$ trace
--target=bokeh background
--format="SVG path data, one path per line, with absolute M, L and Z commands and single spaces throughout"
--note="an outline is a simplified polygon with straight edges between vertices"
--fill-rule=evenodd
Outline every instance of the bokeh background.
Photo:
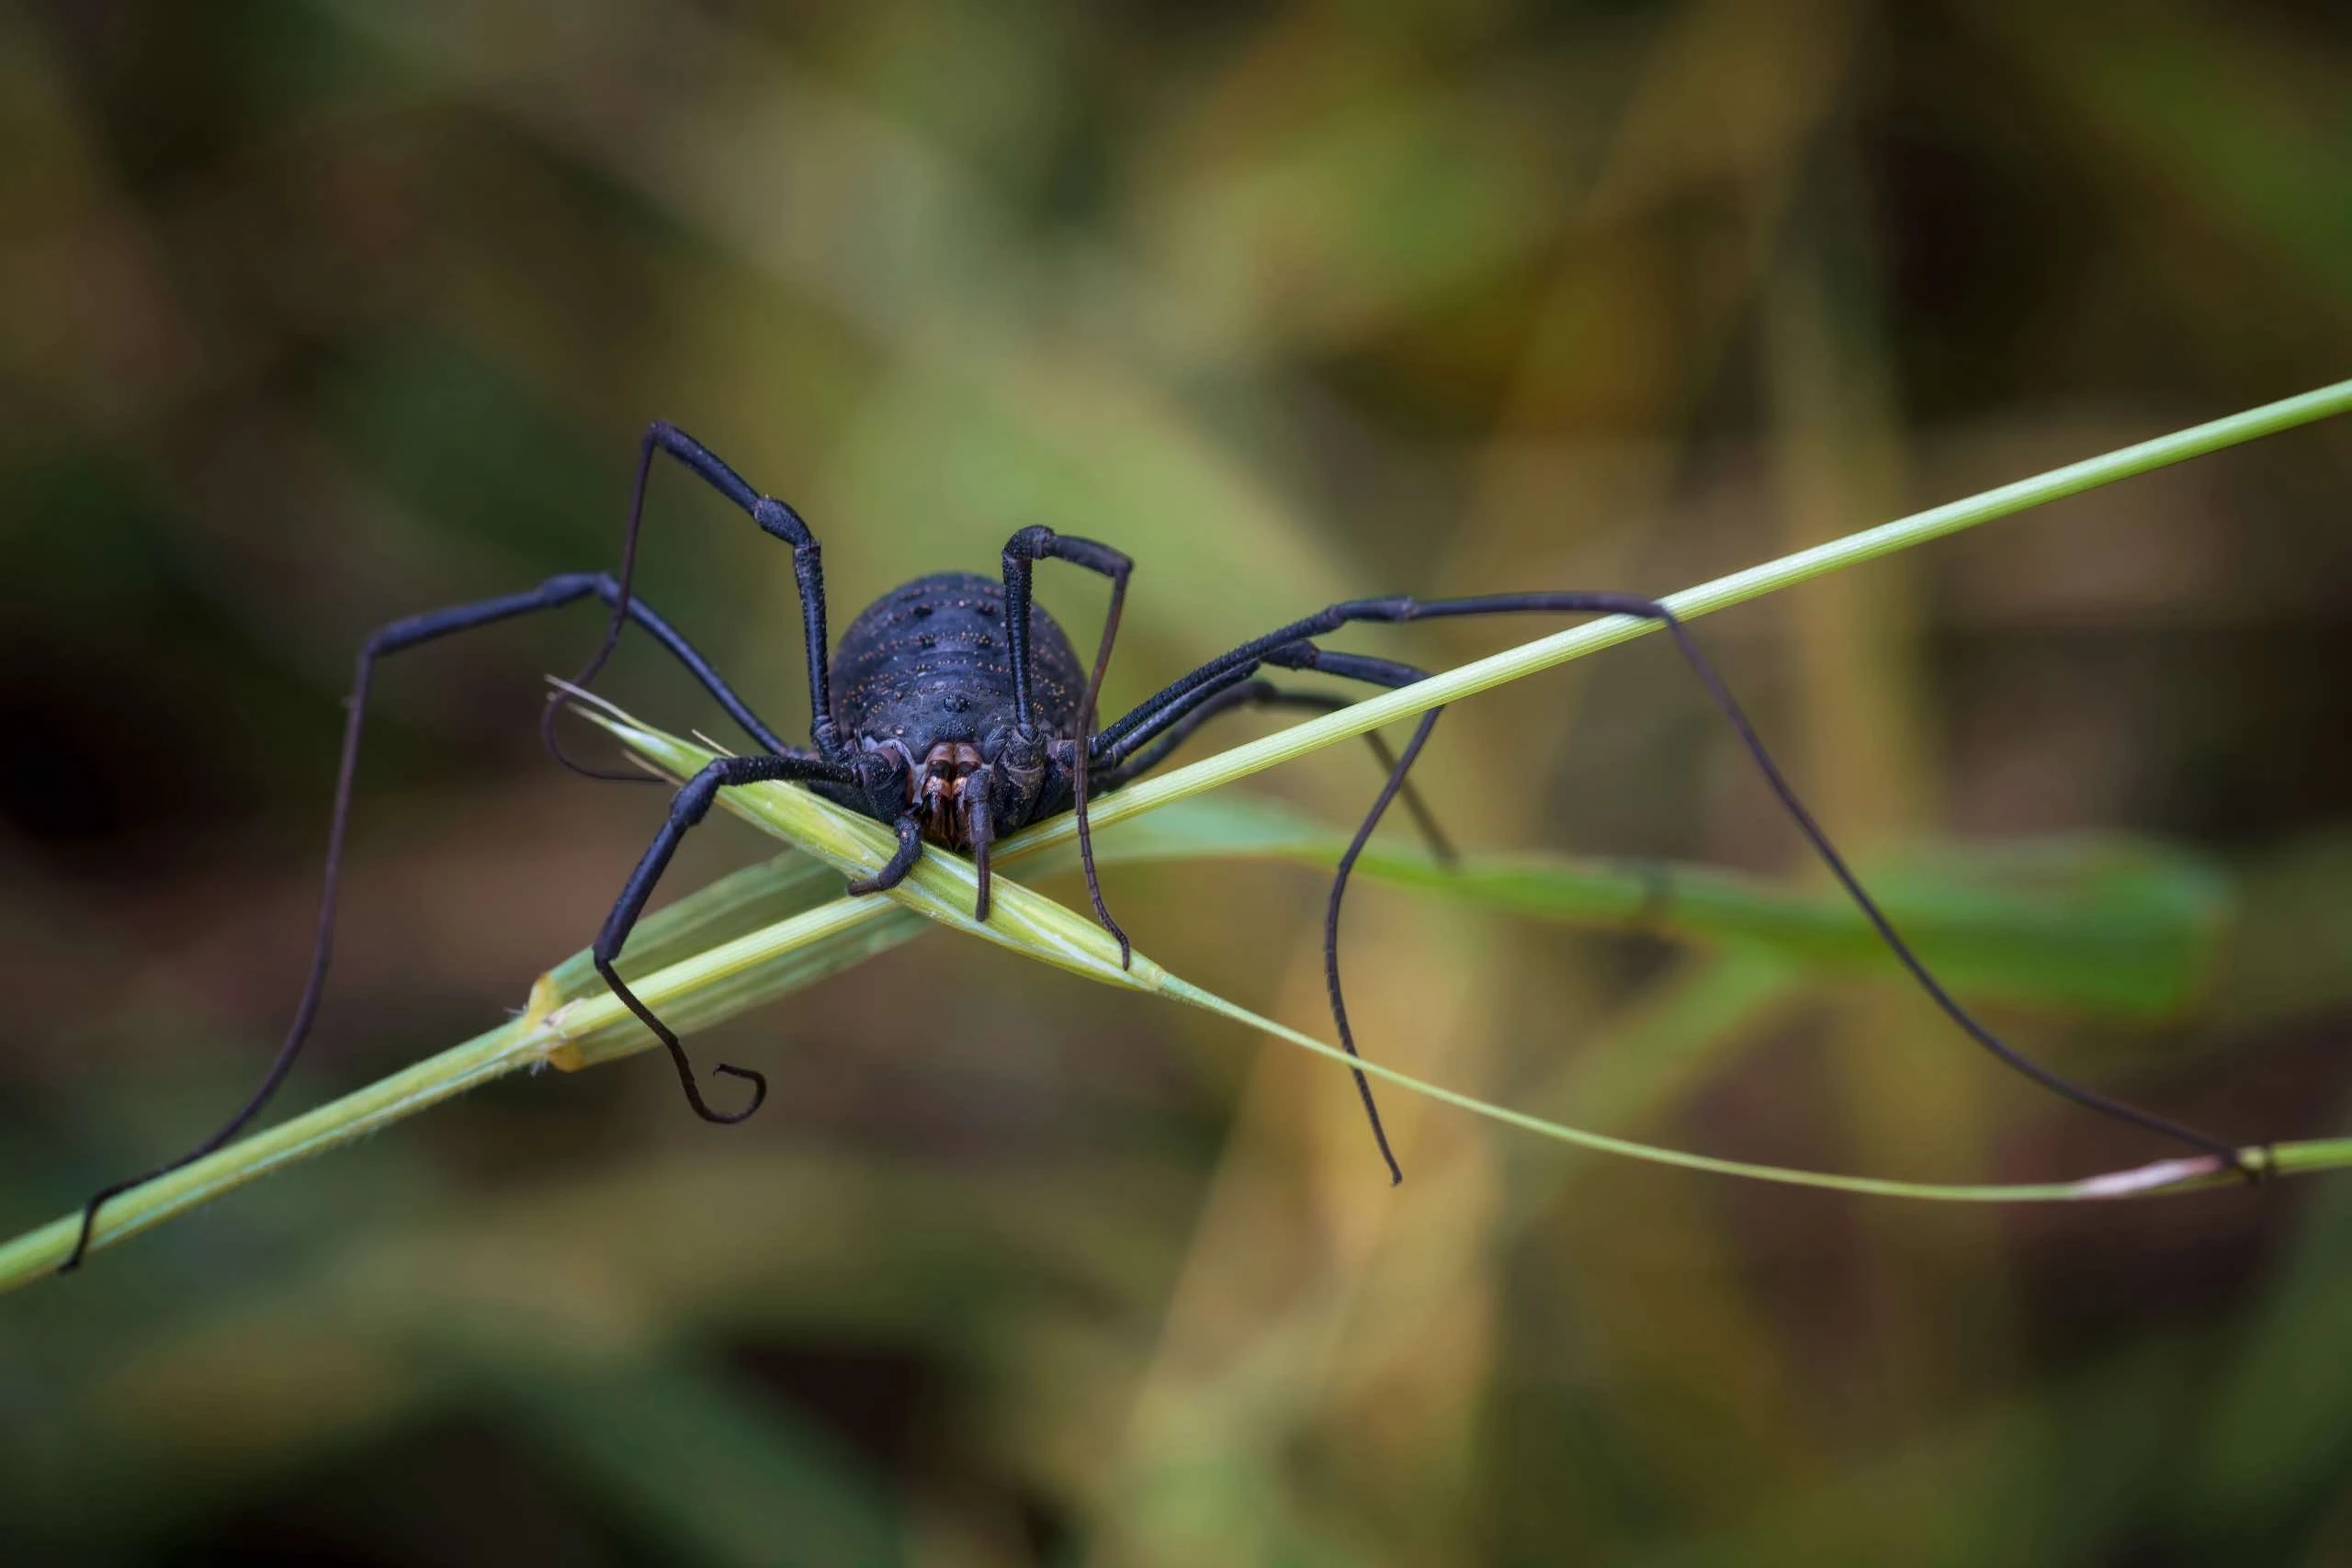
M 2352 28 L 2341 6 L 1723 0 L 1185 6 L 1017 0 L 920 5 L 56 2 L 0 7 L 0 1227 L 29 1226 L 201 1134 L 247 1091 L 299 989 L 350 654 L 380 621 L 615 559 L 637 434 L 653 416 L 684 423 L 819 526 L 840 615 L 919 570 L 980 569 L 1028 522 L 1114 540 L 1139 560 L 1112 706 L 1262 628 L 1342 595 L 1581 585 L 1662 592 L 1881 519 L 2333 379 L 2352 367 Z M 10 1562 L 465 1563 L 2326 1563 L 2352 1561 L 2352 1186 L 2320 1180 L 2136 1205 L 1980 1211 L 1855 1201 L 1600 1160 L 1386 1096 L 1408 1183 L 1385 1186 L 1343 1077 L 1223 1024 L 934 934 L 692 1043 L 771 1075 L 770 1108 L 735 1131 L 696 1123 L 659 1058 L 498 1085 L 0 1301 L 0 1549 Z M 1836 830 L 1866 860 L 2123 834 L 2219 890 L 2178 998 L 2137 1010 L 1997 1010 L 2022 1044 L 2108 1088 L 2247 1139 L 2344 1132 L 2352 1043 L 2352 429 L 2318 427 L 2108 490 L 1709 619 L 1706 638 Z M 1744 1157 L 1921 1179 L 2033 1179 L 2165 1153 L 2005 1077 L 1892 976 L 1764 972 L 1741 955 L 1563 930 L 1363 887 L 1348 928 L 1361 1034 L 1386 1060 L 1574 1122 Z M 481 1030 L 595 929 L 659 803 L 557 773 L 536 748 L 542 674 L 575 668 L 598 630 L 586 609 L 413 654 L 385 671 L 364 778 L 332 999 L 287 1104 L 309 1104 Z M 1647 642 L 1457 706 L 1421 774 L 1457 837 L 1477 848 L 1675 857 L 1809 878 L 1798 844 L 1685 672 Z M 1120 869 L 1109 891 L 1144 950 L 1196 981 L 1321 1032 L 1317 874 L 1251 863 Z M 641 581 L 787 733 L 806 721 L 786 554 L 673 472 L 657 482 Z M 1374 781 L 1352 746 L 1242 785 L 1350 821 Z M 605 683 L 650 718 L 709 725 L 707 703 L 640 648 Z M 1437 665 L 1507 645 L 1524 626 L 1446 625 L 1349 642 Z M 773 849 L 723 818 L 673 873 L 682 889 Z M 1041 592 L 1085 640 L 1100 591 L 1072 573 Z

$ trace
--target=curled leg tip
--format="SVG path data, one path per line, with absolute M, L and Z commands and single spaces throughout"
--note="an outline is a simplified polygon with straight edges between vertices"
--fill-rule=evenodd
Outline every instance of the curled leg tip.
M 712 1069 L 718 1075 L 729 1076 L 748 1081 L 752 1087 L 752 1097 L 749 1103 L 741 1110 L 730 1113 L 711 1113 L 710 1120 L 725 1124 L 732 1124 L 745 1121 L 759 1111 L 766 1098 L 768 1087 L 765 1075 L 753 1070 L 720 1063 Z

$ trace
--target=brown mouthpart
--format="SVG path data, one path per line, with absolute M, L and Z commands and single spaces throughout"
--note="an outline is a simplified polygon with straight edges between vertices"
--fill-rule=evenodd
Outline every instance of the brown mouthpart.
M 986 769 L 979 749 L 968 741 L 941 741 L 933 746 L 919 769 L 910 773 L 910 807 L 921 823 L 924 840 L 959 852 L 969 847 L 969 816 L 964 801 L 968 784 Z M 988 787 L 984 776 L 978 787 Z

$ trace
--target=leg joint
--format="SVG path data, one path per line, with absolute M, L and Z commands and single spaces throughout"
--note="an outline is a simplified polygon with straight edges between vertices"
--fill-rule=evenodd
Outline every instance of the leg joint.
M 1410 596 L 1396 596 L 1387 598 L 1351 601 L 1333 605 L 1317 621 L 1329 620 L 1330 624 L 1321 629 L 1331 630 L 1347 622 L 1395 623 L 1413 620 L 1420 613 L 1420 606 Z
M 1046 558 L 1058 537 L 1051 528 L 1039 525 L 1021 528 L 1008 539 L 1002 553 L 1009 563 L 1023 560 L 1034 561 Z
M 814 558 L 818 547 L 812 533 L 795 509 L 784 502 L 762 495 L 754 501 L 751 509 L 752 519 L 763 530 L 791 544 L 797 554 L 805 553 Z

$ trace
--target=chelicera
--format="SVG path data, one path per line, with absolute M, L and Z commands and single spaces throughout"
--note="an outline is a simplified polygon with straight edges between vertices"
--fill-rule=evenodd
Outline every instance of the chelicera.
M 247 1104 L 193 1151 L 89 1198 L 68 1269 L 80 1262 L 104 1202 L 220 1148 L 259 1113 L 288 1073 L 314 1020 L 328 968 L 340 864 L 368 698 L 379 659 L 443 637 L 593 598 L 611 608 L 605 637 L 574 684 L 590 683 L 632 623 L 681 662 L 760 749 L 715 761 L 683 784 L 591 946 L 597 972 L 667 1050 L 689 1104 L 707 1122 L 737 1123 L 756 1111 L 766 1091 L 761 1074 L 727 1064 L 715 1070 L 750 1084 L 749 1102 L 726 1111 L 708 1103 L 681 1041 L 630 989 L 612 967 L 683 837 L 706 818 L 720 789 L 762 781 L 796 781 L 895 829 L 899 843 L 885 868 L 851 889 L 861 894 L 893 887 L 929 849 L 971 855 L 978 873 L 976 919 L 988 919 L 990 846 L 1005 832 L 1073 810 L 1093 912 L 1126 953 L 1128 941 L 1103 904 L 1085 817 L 1089 794 L 1114 790 L 1158 764 L 1199 726 L 1242 706 L 1339 707 L 1340 698 L 1276 684 L 1265 670 L 1313 671 L 1376 687 L 1403 687 L 1427 676 L 1411 665 L 1323 649 L 1317 640 L 1351 624 L 1512 614 L 1619 615 L 1659 623 L 1729 722 L 1787 814 L 1905 969 L 1951 1021 L 2002 1062 L 2077 1103 L 2199 1149 L 2251 1177 L 2261 1174 L 2233 1145 L 2080 1087 L 2022 1056 L 1964 1010 L 1904 941 L 1807 810 L 1716 671 L 1669 607 L 1653 600 L 1615 592 L 1525 592 L 1423 601 L 1403 596 L 1343 602 L 1272 630 L 1182 675 L 1128 713 L 1097 728 L 1094 709 L 1133 566 L 1127 556 L 1102 543 L 1027 526 L 1006 541 L 998 579 L 956 573 L 922 577 L 876 601 L 831 645 L 819 541 L 791 505 L 760 493 L 714 454 L 673 425 L 658 422 L 645 434 L 618 572 L 559 575 L 528 591 L 412 616 L 378 629 L 358 653 L 331 819 L 322 905 L 309 976 L 279 1051 Z M 812 716 L 808 746 L 791 745 L 768 727 L 676 629 L 631 592 L 648 478 L 656 457 L 666 454 L 793 550 Z M 1325 910 L 1325 967 L 1340 1043 L 1355 1053 L 1338 964 L 1338 922 L 1351 868 L 1389 806 L 1402 795 L 1441 858 L 1450 852 L 1406 780 L 1441 711 L 1430 708 L 1393 758 L 1372 738 L 1389 772 L 1378 796 L 1339 863 Z M 1040 560 L 1061 560 L 1107 579 L 1110 603 L 1091 669 L 1030 595 L 1034 569 Z M 565 765 L 594 777 L 641 779 L 584 767 L 565 756 L 555 737 L 558 696 L 541 717 L 548 747 Z M 1363 1073 L 1355 1081 L 1392 1179 L 1400 1179 Z

